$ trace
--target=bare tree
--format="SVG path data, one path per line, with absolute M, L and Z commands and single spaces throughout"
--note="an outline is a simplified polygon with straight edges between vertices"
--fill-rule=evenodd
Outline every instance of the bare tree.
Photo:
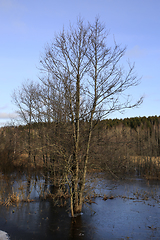
M 53 96 L 49 95 L 46 102 L 47 110 L 50 103 L 50 109 L 46 112 L 52 116 L 56 113 L 56 118 L 51 117 L 53 121 L 56 120 L 67 122 L 72 127 L 63 132 L 63 138 L 70 142 L 70 147 L 68 151 L 67 144 L 63 144 L 59 142 L 52 144 L 54 151 L 64 160 L 65 178 L 70 188 L 71 202 L 71 214 L 73 218 L 76 213 L 81 212 L 84 198 L 84 193 L 86 178 L 88 160 L 92 134 L 95 124 L 101 119 L 105 118 L 111 113 L 115 111 L 120 111 L 127 108 L 132 108 L 138 106 L 142 103 L 142 97 L 136 103 L 131 103 L 131 99 L 129 95 L 125 96 L 124 91 L 138 84 L 139 80 L 134 73 L 134 65 L 129 64 L 126 73 L 120 65 L 120 62 L 125 53 L 126 48 L 123 48 L 114 41 L 113 47 L 107 47 L 107 39 L 108 35 L 103 24 L 102 25 L 97 17 L 93 25 L 92 23 L 85 24 L 82 19 L 78 19 L 76 27 L 70 26 L 69 31 L 64 30 L 55 36 L 53 43 L 46 47 L 44 55 L 41 59 L 41 69 L 44 75 L 41 79 L 44 85 L 52 92 Z M 87 133 L 84 138 L 84 128 L 80 125 L 81 121 L 85 121 L 85 133 Z
M 106 117 L 110 113 L 116 111 L 120 111 L 126 108 L 132 108 L 141 104 L 143 98 L 141 98 L 135 103 L 131 104 L 129 96 L 122 102 L 122 94 L 129 88 L 136 85 L 140 82 L 134 74 L 134 65 L 129 65 L 129 69 L 127 73 L 119 65 L 120 60 L 124 56 L 126 48 L 122 48 L 114 42 L 113 48 L 107 46 L 107 36 L 104 25 L 100 23 L 99 18 L 96 18 L 95 23 L 85 25 L 83 21 L 79 19 L 76 27 L 71 26 L 68 32 L 63 31 L 56 36 L 52 44 L 46 47 L 45 53 L 40 62 L 42 67 L 41 70 L 49 72 L 52 77 L 52 87 L 57 96 L 59 96 L 62 101 L 60 106 L 61 112 L 67 114 L 67 119 L 72 125 L 73 151 L 67 156 L 62 149 L 56 151 L 60 151 L 65 160 L 66 166 L 66 173 L 65 177 L 70 188 L 71 200 L 71 215 L 73 216 L 77 213 L 81 212 L 83 202 L 87 168 L 92 132 L 96 121 Z M 81 130 L 80 123 L 81 120 L 87 120 L 87 139 L 84 146 L 79 143 L 83 133 Z M 44 79 L 43 77 L 43 83 L 48 84 Z M 85 146 L 85 151 L 81 151 Z M 56 145 L 56 149 L 60 148 Z M 67 105 L 67 112 L 66 109 L 66 103 Z
M 35 107 L 35 103 L 37 103 L 37 99 L 36 101 L 38 95 L 36 94 L 38 86 L 31 81 L 32 82 L 27 82 L 23 83 L 21 88 L 14 91 L 12 95 L 12 100 L 14 104 L 18 107 L 17 113 L 19 116 L 21 120 L 22 124 L 27 124 L 28 126 L 28 147 L 27 145 L 28 151 L 28 158 L 30 164 L 31 158 L 31 124 L 34 122 L 35 116 L 38 117 L 37 111 L 35 114 L 36 109 Z

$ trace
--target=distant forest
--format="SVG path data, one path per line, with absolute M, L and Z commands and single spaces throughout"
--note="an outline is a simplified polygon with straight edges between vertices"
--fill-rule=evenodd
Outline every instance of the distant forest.
M 154 116 L 150 117 L 140 117 L 120 119 L 107 119 L 95 123 L 90 151 L 88 167 L 88 171 L 105 171 L 113 175 L 129 173 L 135 171 L 135 168 L 140 170 L 143 175 L 159 178 L 160 166 L 160 116 Z M 71 151 L 72 140 L 68 138 L 71 126 L 69 122 L 43 122 L 17 126 L 8 126 L 0 128 L 0 167 L 1 171 L 7 171 L 8 168 L 15 169 L 46 169 L 53 173 L 60 171 L 62 172 L 66 163 L 63 156 L 68 156 Z M 83 129 L 83 133 L 80 139 L 82 146 L 86 144 L 85 134 L 88 128 L 87 127 L 88 122 L 81 121 L 79 126 Z M 60 148 L 59 153 L 56 149 L 57 143 Z M 67 136 L 65 136 L 66 128 L 68 132 Z

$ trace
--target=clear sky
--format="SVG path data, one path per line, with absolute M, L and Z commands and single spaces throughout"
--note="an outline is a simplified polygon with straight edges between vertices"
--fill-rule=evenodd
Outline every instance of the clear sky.
M 22 0 L 0 0 L 0 126 L 9 121 L 9 117 L 15 116 L 15 107 L 11 101 L 11 95 L 14 89 L 21 85 L 27 79 L 38 80 L 38 69 L 40 56 L 44 51 L 45 44 L 53 39 L 55 33 L 61 31 L 63 27 L 68 28 L 70 22 L 76 24 L 77 17 L 81 16 L 84 20 L 93 22 L 96 16 L 99 16 L 101 21 L 105 23 L 106 28 L 110 30 L 110 35 L 115 37 L 117 43 L 121 43 L 123 46 L 127 46 L 127 50 L 125 58 L 127 60 L 129 58 L 131 62 L 135 62 L 136 71 L 139 77 L 142 77 L 141 83 L 138 87 L 130 89 L 134 99 L 143 95 L 145 96 L 143 104 L 139 108 L 135 109 L 127 110 L 124 114 L 116 113 L 109 117 L 118 118 L 160 115 L 160 48 L 160 0 Z

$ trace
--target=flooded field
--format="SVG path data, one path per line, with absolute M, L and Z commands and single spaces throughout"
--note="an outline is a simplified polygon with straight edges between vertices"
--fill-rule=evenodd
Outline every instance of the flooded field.
M 70 211 L 67 205 L 59 207 L 54 204 L 52 200 L 40 198 L 43 194 L 44 186 L 46 192 L 50 190 L 48 183 L 46 184 L 44 178 L 31 178 L 29 181 L 25 176 L 18 180 L 14 177 L 9 180 L 1 177 L 0 184 L 1 189 L 5 189 L 6 192 L 3 192 L 7 199 L 7 192 L 18 194 L 23 201 L 13 202 L 9 202 L 9 200 L 0 205 L 0 230 L 7 232 L 11 240 L 26 240 L 31 239 L 36 240 L 47 239 L 45 240 L 56 239 L 54 240 L 63 239 L 69 240 L 74 239 L 93 240 L 104 239 L 160 239 L 160 182 L 156 181 L 150 181 L 135 177 L 124 180 L 107 180 L 104 176 L 96 174 L 94 177 L 96 181 L 93 186 L 95 199 L 92 194 L 88 199 L 88 203 L 84 203 L 83 211 L 81 215 L 73 219 L 70 216 Z M 1 202 L 2 200 L 2 196 L 0 196 Z

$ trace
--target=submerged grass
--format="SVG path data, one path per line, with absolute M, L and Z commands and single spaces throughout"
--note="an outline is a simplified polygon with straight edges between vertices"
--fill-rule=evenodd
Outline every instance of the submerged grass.
M 47 185 L 46 179 L 40 179 L 36 180 L 29 178 L 24 179 L 26 180 L 9 179 L 4 175 L 0 173 L 0 205 L 8 206 L 21 204 L 19 203 L 24 202 L 30 202 L 40 200 L 51 200 L 57 206 L 62 207 L 67 206 L 68 202 L 69 202 L 70 194 L 67 188 L 65 190 L 62 186 L 56 187 L 54 185 L 50 185 L 50 180 Z M 104 194 L 104 192 L 98 191 L 100 193 L 96 193 L 95 190 L 99 186 L 101 189 L 101 184 L 98 183 L 99 179 L 97 175 L 97 179 L 94 174 L 88 173 L 88 184 L 86 184 L 84 203 L 88 205 L 95 203 L 95 198 L 100 198 L 105 201 L 114 199 L 118 197 L 124 199 L 128 199 L 136 201 L 146 201 L 152 199 L 157 200 L 155 201 L 160 202 L 160 196 L 158 196 L 156 191 L 152 190 L 151 192 L 141 191 L 137 189 L 132 192 L 132 195 L 126 195 L 128 196 L 122 195 L 113 195 L 113 192 L 109 192 L 108 194 Z M 33 193 L 37 192 L 36 193 L 36 199 Z M 51 190 L 50 186 L 55 188 Z M 102 181 L 103 183 L 103 176 Z
M 7 194 L 5 190 L 6 189 L 1 188 L 0 193 L 0 205 L 9 206 L 13 205 L 17 205 L 21 202 L 31 202 L 35 200 L 31 199 L 30 198 L 30 194 L 28 194 L 27 197 L 24 191 L 15 191 L 13 187 L 12 188 L 11 192 Z
M 55 205 L 60 206 L 65 206 L 67 205 L 67 201 L 70 197 L 69 191 L 66 188 L 66 191 L 60 187 L 56 188 L 54 192 L 50 191 L 50 185 L 45 183 L 44 179 L 42 179 L 38 181 L 30 178 L 27 180 L 14 180 L 14 181 L 8 178 L 0 173 L 0 205 L 9 206 L 13 205 L 17 205 L 22 202 L 31 202 L 39 200 L 45 200 L 49 199 L 53 201 Z

